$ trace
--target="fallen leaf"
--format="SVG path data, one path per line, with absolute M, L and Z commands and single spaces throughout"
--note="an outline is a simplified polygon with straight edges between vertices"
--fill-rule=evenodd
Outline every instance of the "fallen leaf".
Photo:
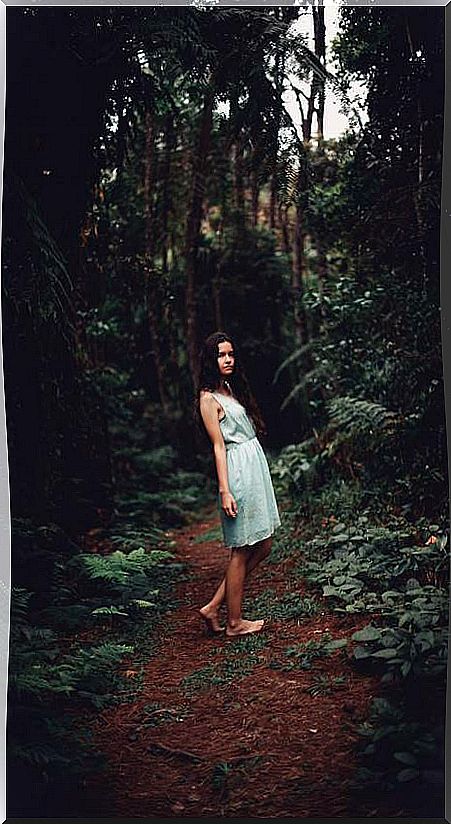
M 176 813 L 181 812 L 183 812 L 185 809 L 184 805 L 179 802 L 176 802 L 173 806 L 172 804 L 171 810 Z

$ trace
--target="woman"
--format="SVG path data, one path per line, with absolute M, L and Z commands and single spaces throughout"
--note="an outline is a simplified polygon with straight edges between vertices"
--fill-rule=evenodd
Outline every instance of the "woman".
M 232 339 L 224 332 L 215 332 L 205 340 L 201 357 L 196 406 L 197 420 L 201 421 L 212 443 L 219 486 L 218 502 L 225 545 L 231 549 L 231 556 L 225 577 L 209 602 L 199 610 L 211 632 L 223 632 L 218 616 L 219 607 L 226 600 L 228 613 L 226 632 L 227 636 L 236 636 L 261 631 L 264 620 L 245 620 L 241 613 L 245 578 L 256 565 L 271 552 L 272 534 L 281 523 L 267 461 L 257 434 L 265 434 L 265 427 L 255 400 L 251 392 Z

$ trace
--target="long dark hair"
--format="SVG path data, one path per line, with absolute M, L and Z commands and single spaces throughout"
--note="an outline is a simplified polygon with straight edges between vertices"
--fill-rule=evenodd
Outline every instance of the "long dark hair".
M 233 374 L 227 379 L 234 396 L 245 408 L 255 427 L 257 435 L 267 435 L 266 426 L 256 400 L 253 395 L 241 361 L 240 355 L 234 340 L 225 332 L 218 331 L 209 335 L 204 341 L 200 354 L 198 373 L 195 377 L 195 385 L 196 394 L 194 406 L 194 418 L 199 431 L 206 434 L 206 432 L 200 412 L 200 390 L 216 391 L 220 384 L 221 376 L 218 363 L 219 349 L 219 343 L 228 342 L 233 346 L 235 360 Z

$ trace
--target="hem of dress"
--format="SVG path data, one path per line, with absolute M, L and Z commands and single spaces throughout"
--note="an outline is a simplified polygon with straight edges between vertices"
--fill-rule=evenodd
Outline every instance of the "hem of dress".
M 272 530 L 270 533 L 256 540 L 251 543 L 248 542 L 244 544 L 243 543 L 235 544 L 231 545 L 224 542 L 225 547 L 229 549 L 238 548 L 244 548 L 251 547 L 260 542 L 272 536 L 277 529 L 282 525 L 279 522 Z

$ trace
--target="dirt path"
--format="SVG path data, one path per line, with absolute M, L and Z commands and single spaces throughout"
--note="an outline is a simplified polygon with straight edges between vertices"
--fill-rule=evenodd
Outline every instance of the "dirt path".
M 358 738 L 356 728 L 366 716 L 369 702 L 377 690 L 377 682 L 354 673 L 340 650 L 313 661 L 311 669 L 281 669 L 276 663 L 293 661 L 284 651 L 304 642 L 317 642 L 327 631 L 332 638 L 348 637 L 367 622 L 367 618 L 330 615 L 321 603 L 317 612 L 308 617 L 271 619 L 263 633 L 241 640 L 207 636 L 196 610 L 213 592 L 227 563 L 228 554 L 218 540 L 201 540 L 218 524 L 217 511 L 209 511 L 202 522 L 173 532 L 178 556 L 189 564 L 193 576 L 179 587 L 177 609 L 168 614 L 161 630 L 159 651 L 145 667 L 144 683 L 135 701 L 102 711 L 92 731 L 97 748 L 108 755 L 108 773 L 92 778 L 89 795 L 105 799 L 91 814 L 129 818 L 207 817 L 212 816 L 267 818 L 302 817 L 344 817 L 357 814 L 350 807 L 348 785 L 355 768 L 354 745 Z M 247 594 L 250 598 L 272 589 L 281 599 L 287 592 L 303 594 L 302 582 L 290 576 L 289 561 L 277 564 L 265 563 L 248 579 Z M 313 695 L 306 691 L 320 676 L 343 680 L 326 694 Z M 247 617 L 266 617 L 254 612 Z

